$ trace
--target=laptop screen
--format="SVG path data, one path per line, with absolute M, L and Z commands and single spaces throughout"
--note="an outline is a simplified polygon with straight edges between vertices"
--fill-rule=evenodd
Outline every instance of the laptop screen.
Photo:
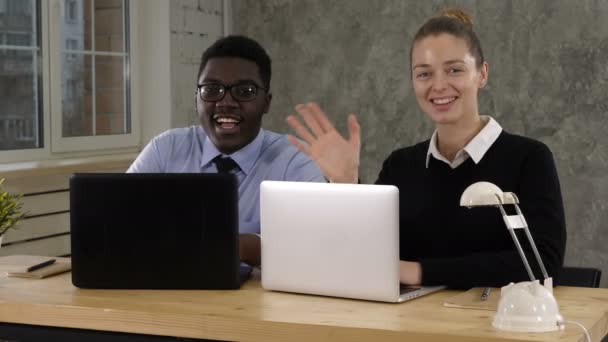
M 85 173 L 73 175 L 70 181 L 70 198 L 72 279 L 75 286 L 90 288 L 188 289 L 221 289 L 236 288 L 240 287 L 238 245 L 238 197 L 236 180 L 233 175 L 221 174 L 154 174 Z

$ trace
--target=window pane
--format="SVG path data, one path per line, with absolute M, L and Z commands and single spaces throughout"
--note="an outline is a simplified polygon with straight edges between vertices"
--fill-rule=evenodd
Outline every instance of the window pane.
M 63 99 L 62 103 L 63 113 L 63 137 L 87 136 L 93 135 L 93 107 L 92 103 L 93 99 L 92 76 L 92 57 L 89 55 L 77 54 L 64 54 L 62 73 L 62 81 Z
M 0 116 L 0 150 L 30 149 L 42 147 L 42 134 L 39 128 L 41 124 L 41 53 L 37 38 L 39 22 L 38 11 L 39 3 L 32 0 L 8 0 L 0 2 L 0 101 L 1 105 Z
M 120 52 L 124 51 L 123 44 L 123 9 L 122 0 L 95 0 L 95 51 L 111 51 Z
M 65 42 L 69 41 L 73 43 L 72 45 L 66 45 L 65 50 L 90 50 L 92 45 L 91 22 L 91 0 L 65 0 L 64 4 L 63 23 L 63 27 L 62 34 Z
M 124 66 L 123 57 L 103 56 L 96 56 L 96 78 L 95 82 L 96 98 L 96 135 L 119 134 L 130 133 L 126 126 L 124 102 Z
M 63 90 L 63 137 L 118 134 L 126 134 L 131 133 L 130 115 L 128 105 L 128 51 L 125 43 L 128 39 L 124 26 L 126 9 L 126 2 L 122 0 L 64 0 L 66 11 L 62 32 L 64 44 L 62 80 Z M 76 8 L 77 16 L 74 20 L 70 19 L 69 6 Z M 91 50 L 91 41 L 96 48 Z

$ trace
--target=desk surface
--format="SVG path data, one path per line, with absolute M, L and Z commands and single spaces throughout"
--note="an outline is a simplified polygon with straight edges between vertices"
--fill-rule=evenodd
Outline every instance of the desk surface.
M 450 308 L 441 305 L 445 299 L 455 295 L 458 291 L 442 291 L 401 304 L 391 304 L 264 291 L 258 281 L 247 281 L 241 290 L 230 291 L 166 290 L 88 290 L 75 288 L 71 283 L 70 273 L 39 280 L 6 277 L 5 272 L 23 264 L 23 257 L 0 257 L 0 322 L 27 324 L 210 339 L 248 341 L 453 341 L 585 341 L 581 331 L 577 326 L 568 325 L 565 331 L 536 334 L 500 332 L 491 326 L 493 311 Z M 562 315 L 567 319 L 581 322 L 591 332 L 594 341 L 599 341 L 608 329 L 608 289 L 558 287 L 555 291 Z

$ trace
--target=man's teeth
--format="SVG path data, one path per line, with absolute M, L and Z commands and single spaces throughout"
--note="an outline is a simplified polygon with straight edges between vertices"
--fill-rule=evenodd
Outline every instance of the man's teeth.
M 455 97 L 450 97 L 448 98 L 434 99 L 431 101 L 435 104 L 437 104 L 441 105 L 449 103 L 455 100 Z
M 218 123 L 238 123 L 239 121 L 235 119 L 231 118 L 224 117 L 215 118 Z

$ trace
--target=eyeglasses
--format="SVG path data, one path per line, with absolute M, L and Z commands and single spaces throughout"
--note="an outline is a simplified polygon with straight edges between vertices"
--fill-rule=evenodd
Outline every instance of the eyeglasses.
M 252 83 L 242 83 L 240 84 L 229 85 L 217 84 L 205 84 L 197 85 L 200 98 L 204 101 L 209 102 L 214 102 L 221 101 L 229 90 L 233 99 L 239 102 L 245 102 L 254 100 L 257 97 L 258 89 L 267 90 L 267 89 Z

